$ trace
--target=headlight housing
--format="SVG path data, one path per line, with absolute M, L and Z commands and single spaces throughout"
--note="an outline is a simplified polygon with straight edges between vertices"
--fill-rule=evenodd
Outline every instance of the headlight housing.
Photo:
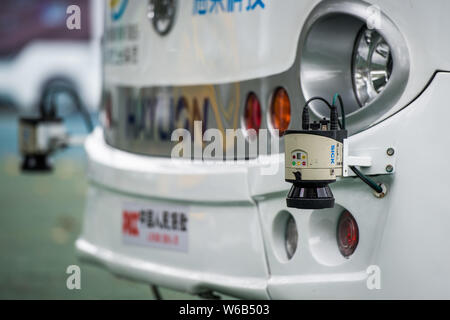
M 393 67 L 393 63 L 390 46 L 383 37 L 376 31 L 363 27 L 359 34 L 355 44 L 352 66 L 352 70 L 353 86 L 356 96 L 361 107 L 365 106 L 376 98 L 386 86 L 390 78 Z
M 371 5 L 363 1 L 334 0 L 336 1 L 322 1 L 312 11 L 304 24 L 299 42 L 299 64 L 300 84 L 305 101 L 311 97 L 320 96 L 330 101 L 336 92 L 341 95 L 345 104 L 346 126 L 350 135 L 368 128 L 385 115 L 393 108 L 403 94 L 408 82 L 410 66 L 409 51 L 402 34 L 392 20 L 384 14 L 381 7 L 379 14 L 379 29 L 367 29 L 367 16 Z M 329 110 L 325 104 L 317 102 L 311 102 L 310 109 L 314 121 L 328 116 Z

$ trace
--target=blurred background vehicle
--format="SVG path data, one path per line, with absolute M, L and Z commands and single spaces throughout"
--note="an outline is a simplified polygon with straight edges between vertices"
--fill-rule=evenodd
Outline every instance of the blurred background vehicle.
M 42 0 L 38 1 L 22 0 L 5 0 L 0 2 L 0 99 L 3 103 L 16 106 L 21 112 L 26 114 L 36 112 L 37 107 L 46 97 L 52 87 L 62 85 L 73 90 L 78 97 L 71 97 L 66 94 L 59 97 L 58 104 L 64 112 L 72 111 L 77 98 L 82 105 L 92 112 L 97 109 L 100 101 L 101 71 L 101 58 L 100 39 L 103 27 L 101 5 L 100 1 L 80 0 Z M 67 16 L 66 11 L 68 6 L 74 4 L 81 8 L 81 30 L 69 30 L 66 25 Z

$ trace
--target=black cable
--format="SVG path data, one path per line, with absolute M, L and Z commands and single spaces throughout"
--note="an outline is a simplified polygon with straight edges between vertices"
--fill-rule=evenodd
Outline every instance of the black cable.
M 71 93 L 75 101 L 75 104 L 81 115 L 84 120 L 87 129 L 89 133 L 93 132 L 94 128 L 94 127 L 91 116 L 85 106 L 80 99 L 78 95 L 75 91 L 71 90 Z
M 342 126 L 341 128 L 345 130 L 346 128 L 346 115 L 345 113 L 343 100 L 340 94 L 337 93 L 336 95 L 339 101 L 340 105 L 341 112 L 342 118 Z M 334 102 L 333 100 L 333 104 L 334 106 Z
M 78 111 L 81 115 L 84 121 L 88 133 L 91 133 L 94 129 L 93 122 L 86 107 L 82 102 L 77 93 L 71 86 L 64 83 L 58 81 L 54 84 L 49 85 L 45 90 L 42 97 L 41 101 L 40 110 L 42 116 L 47 117 L 56 117 L 56 107 L 55 98 L 57 93 L 62 93 L 66 92 L 73 98 L 75 105 Z M 48 102 L 50 106 L 50 110 L 48 112 L 45 107 Z M 44 101 L 47 99 L 48 101 Z
M 48 120 L 49 119 L 54 119 L 56 116 L 56 106 L 54 96 L 55 96 L 54 89 L 50 87 L 46 87 L 48 88 L 45 88 L 42 94 L 40 102 L 39 107 L 40 116 L 44 119 Z
M 306 101 L 304 108 L 308 108 L 310 103 L 313 101 L 321 101 L 327 105 L 330 110 L 332 110 L 333 106 L 325 99 L 321 97 L 317 96 L 315 96 Z M 338 120 L 339 127 L 342 129 L 343 127 L 340 121 Z
M 308 106 L 310 102 L 314 101 L 319 100 L 323 102 L 331 109 L 331 104 L 325 99 L 321 97 L 317 96 L 311 98 L 307 101 L 306 102 L 304 107 L 307 107 Z
M 156 300 L 163 300 L 163 299 L 160 293 L 158 286 L 155 285 L 151 285 L 150 287 L 152 292 L 155 299 Z
M 376 192 L 378 193 L 382 193 L 383 191 L 382 187 L 367 176 L 365 175 L 354 166 L 349 166 L 349 167 L 359 178 Z

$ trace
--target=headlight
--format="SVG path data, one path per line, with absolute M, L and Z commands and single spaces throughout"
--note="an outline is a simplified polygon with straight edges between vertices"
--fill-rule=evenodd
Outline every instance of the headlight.
M 298 240 L 298 233 L 296 223 L 294 218 L 290 215 L 288 219 L 286 224 L 285 237 L 285 246 L 288 260 L 289 259 L 290 260 L 296 252 Z
M 385 87 L 389 80 L 392 70 L 393 65 L 390 47 L 382 36 L 377 32 L 364 27 L 361 31 L 357 39 L 355 44 L 352 68 L 353 87 L 360 106 L 364 106 L 373 100 Z
M 409 51 L 402 34 L 393 21 L 380 9 L 380 28 L 371 30 L 367 26 L 367 13 L 371 5 L 363 1 L 333 0 L 335 1 L 321 1 L 313 10 L 305 22 L 299 41 L 299 61 L 300 83 L 304 100 L 317 96 L 331 100 L 335 93 L 339 93 L 342 97 L 345 104 L 346 126 L 350 135 L 366 129 L 386 116 L 390 109 L 402 107 L 396 104 L 403 94 L 409 79 Z M 325 104 L 313 101 L 310 105 L 311 115 L 316 121 L 328 116 L 329 110 Z

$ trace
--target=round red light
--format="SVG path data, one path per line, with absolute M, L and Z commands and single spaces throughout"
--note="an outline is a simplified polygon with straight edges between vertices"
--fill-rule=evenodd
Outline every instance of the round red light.
M 337 241 L 339 250 L 344 257 L 348 257 L 353 254 L 358 244 L 359 238 L 359 231 L 357 223 L 353 216 L 348 211 L 344 211 L 341 215 L 338 222 L 337 233 Z
M 261 106 L 256 94 L 250 93 L 247 98 L 246 105 L 244 112 L 244 123 L 246 130 L 250 130 L 254 129 L 257 135 L 261 126 L 262 117 Z
M 291 109 L 290 100 L 286 90 L 280 87 L 275 92 L 272 101 L 271 105 L 270 112 L 272 127 L 279 130 L 279 137 L 283 136 L 285 132 L 288 128 L 290 123 L 291 117 Z

